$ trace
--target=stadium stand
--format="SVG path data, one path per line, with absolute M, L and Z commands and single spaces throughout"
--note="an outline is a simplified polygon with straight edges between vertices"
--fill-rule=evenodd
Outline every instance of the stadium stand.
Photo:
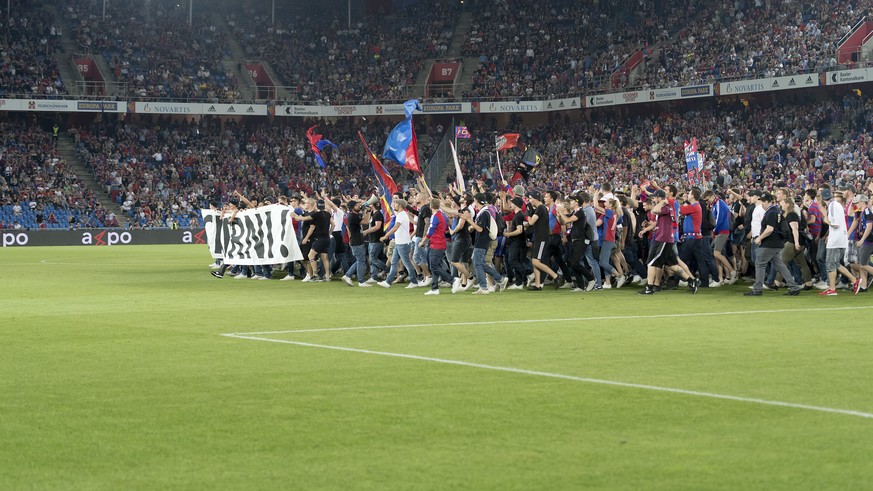
M 55 25 L 51 14 L 41 9 L 28 9 L 25 5 L 18 5 L 15 14 L 4 18 L 6 36 L 0 39 L 2 59 L 0 63 L 0 97 L 9 97 L 13 95 L 24 95 L 28 97 L 54 97 L 67 92 L 59 73 L 57 57 L 61 50 L 59 25 Z

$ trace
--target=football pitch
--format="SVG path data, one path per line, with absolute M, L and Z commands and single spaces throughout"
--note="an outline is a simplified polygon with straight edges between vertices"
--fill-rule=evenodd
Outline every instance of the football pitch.
M 482 297 L 465 293 L 424 296 L 424 289 L 351 288 L 339 281 L 316 284 L 212 278 L 205 245 L 0 249 L 0 489 L 499 489 L 869 489 L 873 472 L 873 294 L 784 297 L 781 291 L 754 298 L 742 297 L 746 283 L 689 295 L 684 289 L 643 298 L 632 288 L 577 294 L 568 290 L 512 291 Z

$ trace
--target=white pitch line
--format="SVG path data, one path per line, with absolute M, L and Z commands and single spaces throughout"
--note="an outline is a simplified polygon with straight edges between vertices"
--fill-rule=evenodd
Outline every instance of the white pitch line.
M 490 365 L 454 360 L 399 353 L 386 352 L 345 347 L 257 337 L 234 334 L 221 334 L 227 337 L 251 340 L 295 345 L 300 346 L 399 358 L 437 363 L 535 376 L 579 382 L 662 392 L 764 405 L 798 409 L 873 419 L 873 413 L 795 403 L 744 397 L 674 388 L 574 376 L 562 374 Z
M 506 324 L 528 324 L 550 322 L 567 322 L 615 320 L 701 317 L 731 315 L 741 315 L 775 313 L 793 313 L 873 309 L 873 306 L 856 306 L 854 307 L 837 307 L 802 309 L 751 310 L 744 311 L 712 312 L 668 314 L 608 316 L 584 317 L 541 319 L 479 321 L 444 323 L 432 323 L 346 327 L 252 332 L 232 333 L 242 335 L 261 335 L 343 331 L 429 327 L 449 327 Z

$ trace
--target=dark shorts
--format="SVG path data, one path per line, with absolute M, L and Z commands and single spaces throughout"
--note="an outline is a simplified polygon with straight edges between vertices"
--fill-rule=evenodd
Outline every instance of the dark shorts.
M 675 249 L 674 244 L 672 244 L 654 241 L 649 251 L 649 255 L 647 261 L 647 266 L 660 268 L 678 265 L 678 260 Z
M 325 254 L 328 253 L 330 245 L 330 237 L 323 237 L 321 238 L 316 238 L 312 245 L 312 250 L 313 250 L 320 254 L 323 253 Z
M 548 241 L 534 241 L 532 245 L 531 252 L 531 258 L 543 262 L 547 255 L 549 247 L 548 246 Z
M 300 248 L 304 259 L 307 259 L 310 251 L 312 247 L 312 239 L 306 243 L 300 242 Z
M 450 262 L 460 263 L 469 262 L 471 241 L 470 237 L 466 237 L 462 238 L 454 239 Z

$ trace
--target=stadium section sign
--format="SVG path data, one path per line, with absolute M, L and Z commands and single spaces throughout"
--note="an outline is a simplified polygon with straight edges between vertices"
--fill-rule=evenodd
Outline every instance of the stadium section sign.
M 808 74 L 758 79 L 753 79 L 719 83 L 719 92 L 721 96 L 761 92 L 767 92 L 801 88 L 817 87 L 819 84 L 819 77 L 813 73 Z
M 847 84 L 873 81 L 873 69 L 867 68 L 862 68 L 858 69 L 829 72 L 822 75 L 826 85 L 834 85 Z
M 221 258 L 234 265 L 267 265 L 302 260 L 303 256 L 298 244 L 290 216 L 288 207 L 279 205 L 271 205 L 250 210 L 245 210 L 238 213 L 234 222 L 230 223 L 227 216 L 221 220 L 219 212 L 206 209 L 201 210 L 208 246 L 213 257 Z

